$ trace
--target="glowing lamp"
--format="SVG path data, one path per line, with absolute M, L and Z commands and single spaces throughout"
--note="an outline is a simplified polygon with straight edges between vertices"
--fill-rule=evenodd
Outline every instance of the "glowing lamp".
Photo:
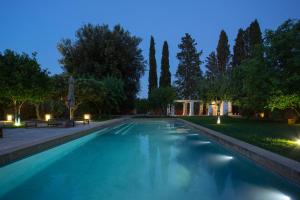
M 91 119 L 91 115 L 89 114 L 84 114 L 84 120 L 90 120 Z
M 7 121 L 12 121 L 13 120 L 13 116 L 11 114 L 7 114 Z
M 261 112 L 260 114 L 259 112 L 259 116 L 262 118 L 264 118 L 265 114 L 264 116 L 264 112 Z
M 14 126 L 18 127 L 21 126 L 21 123 L 19 118 L 14 124 Z
M 300 146 L 300 139 L 296 139 L 296 144 Z
M 221 124 L 221 120 L 219 115 L 217 119 L 217 124 Z
M 45 114 L 45 121 L 49 121 L 51 119 L 51 115 L 49 114 Z

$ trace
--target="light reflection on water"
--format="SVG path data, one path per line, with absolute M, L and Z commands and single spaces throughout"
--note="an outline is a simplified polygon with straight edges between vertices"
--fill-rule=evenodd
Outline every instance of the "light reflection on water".
M 249 161 L 231 153 L 180 123 L 176 123 L 160 120 L 137 120 L 126 128 L 126 124 L 112 129 L 105 134 L 96 136 L 89 140 L 83 139 L 77 140 L 17 162 L 0 169 L 0 177 L 8 177 L 5 173 L 9 173 L 9 179 L 0 179 L 0 199 L 47 199 L 103 199 L 108 200 L 125 199 L 172 199 L 176 200 L 189 199 L 201 199 L 208 200 L 213 199 L 234 200 L 241 199 L 246 200 L 259 199 L 286 200 L 297 199 L 300 195 L 299 188 L 284 181 L 280 178 L 255 165 Z M 22 179 L 21 174 L 27 174 L 26 179 Z M 79 141 L 80 145 L 75 146 Z

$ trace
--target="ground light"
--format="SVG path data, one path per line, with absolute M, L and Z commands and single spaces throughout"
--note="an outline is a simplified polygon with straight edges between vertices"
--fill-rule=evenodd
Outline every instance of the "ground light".
M 18 118 L 15 120 L 14 126 L 18 126 L 16 127 L 21 126 L 21 124 L 20 117 L 16 117 Z
M 51 114 L 45 114 L 45 121 L 49 121 L 51 118 Z
M 219 115 L 217 119 L 217 124 L 221 124 L 221 120 Z
M 7 114 L 7 118 L 6 116 L 7 120 L 7 121 L 11 122 L 13 120 L 13 116 L 11 114 Z
M 91 115 L 89 114 L 84 114 L 84 120 L 90 120 L 91 119 Z

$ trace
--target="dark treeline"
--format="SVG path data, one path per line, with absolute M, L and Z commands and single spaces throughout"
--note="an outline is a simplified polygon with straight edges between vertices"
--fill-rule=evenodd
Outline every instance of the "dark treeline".
M 42 70 L 36 59 L 36 53 L 30 55 L 17 53 L 11 50 L 6 50 L 0 54 L 0 100 L 1 114 L 14 112 L 17 119 L 21 114 L 26 118 L 43 118 L 43 114 L 50 113 L 57 117 L 66 117 L 68 113 L 66 103 L 68 84 L 68 78 L 72 75 L 75 79 L 75 116 L 79 116 L 86 111 L 98 117 L 104 114 L 117 114 L 128 113 L 133 110 L 134 106 L 141 107 L 146 111 L 152 110 L 165 114 L 168 106 L 175 98 L 190 99 L 200 99 L 208 103 L 218 100 L 229 100 L 239 107 L 237 112 L 247 116 L 254 116 L 262 112 L 270 116 L 288 114 L 299 116 L 300 98 L 300 40 L 299 36 L 300 28 L 300 20 L 287 20 L 275 30 L 267 30 L 262 33 L 259 23 L 256 19 L 245 29 L 238 29 L 232 54 L 225 30 L 221 30 L 215 52 L 211 52 L 203 62 L 200 58 L 203 52 L 197 50 L 197 44 L 190 34 L 186 33 L 181 39 L 177 56 L 179 63 L 172 86 L 169 59 L 169 52 L 167 40 L 163 43 L 159 78 L 157 72 L 157 64 L 155 54 L 155 39 L 151 35 L 149 58 L 149 91 L 147 100 L 136 101 L 137 94 L 140 88 L 140 78 L 144 74 L 146 62 L 139 47 L 141 39 L 131 34 L 118 25 L 111 29 L 106 25 L 95 25 L 87 24 L 77 30 L 75 40 L 64 39 L 58 43 L 58 49 L 61 55 L 60 63 L 64 72 L 50 77 L 48 70 Z M 206 69 L 204 74 L 200 67 L 203 63 Z
M 75 105 L 73 109 L 75 116 L 82 116 L 82 114 L 87 112 L 92 114 L 95 118 L 103 115 L 112 114 L 127 113 L 133 109 L 136 96 L 140 88 L 140 77 L 144 74 L 145 62 L 142 55 L 142 51 L 139 47 L 141 39 L 131 34 L 118 25 L 111 29 L 106 25 L 95 25 L 87 24 L 78 29 L 75 40 L 63 39 L 58 45 L 58 49 L 61 54 L 60 62 L 64 72 L 58 75 L 50 76 L 48 70 L 42 70 L 36 59 L 36 53 L 31 56 L 24 53 L 19 54 L 10 50 L 6 50 L 0 54 L 0 104 L 3 109 L 1 114 L 15 112 L 15 119 L 19 118 L 22 113 L 22 118 L 35 118 L 42 119 L 45 113 L 50 113 L 57 118 L 68 117 L 68 111 L 67 106 L 68 78 L 72 75 L 75 79 Z
M 202 73 L 200 66 L 203 62 L 199 59 L 203 51 L 197 51 L 197 44 L 190 34 L 185 34 L 178 46 L 180 51 L 177 55 L 179 62 L 173 87 L 176 91 L 176 96 L 172 95 L 173 98 L 166 99 L 163 95 L 152 95 L 148 109 L 158 109 L 165 110 L 166 100 L 170 103 L 176 98 L 187 99 L 200 99 L 208 103 L 219 100 L 232 101 L 235 105 L 235 112 L 247 116 L 258 116 L 259 113 L 265 113 L 265 116 L 278 118 L 295 116 L 299 117 L 300 97 L 300 40 L 299 36 L 300 32 L 300 20 L 287 20 L 275 30 L 266 30 L 263 34 L 258 21 L 254 20 L 245 30 L 239 28 L 233 49 L 231 54 L 227 35 L 225 30 L 221 30 L 216 50 L 210 53 L 205 60 L 205 73 Z M 156 63 L 155 59 L 154 50 L 150 55 L 149 88 L 157 88 L 157 79 L 151 79 L 156 71 L 151 63 Z M 144 100 L 138 104 L 145 110 L 146 100 Z M 160 105 L 150 106 L 155 102 L 161 102 L 165 103 Z M 151 41 L 151 45 L 155 43 L 152 36 Z M 148 95 L 151 97 L 151 90 Z

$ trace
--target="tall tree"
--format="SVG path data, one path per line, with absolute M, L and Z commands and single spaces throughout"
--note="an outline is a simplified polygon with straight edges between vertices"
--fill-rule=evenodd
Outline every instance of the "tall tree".
M 273 109 L 286 110 L 293 110 L 300 118 L 300 87 L 299 89 L 300 81 L 300 36 L 299 38 L 300 30 L 300 20 L 287 20 L 274 31 L 270 30 L 266 31 L 265 41 L 266 45 L 266 51 L 265 55 L 269 68 L 271 68 L 274 73 L 276 78 L 276 82 L 274 83 L 275 91 L 269 101 L 269 107 L 272 111 Z
M 230 47 L 228 43 L 228 38 L 226 33 L 223 29 L 220 34 L 219 41 L 217 47 L 217 57 L 219 70 L 223 75 L 226 71 L 230 60 Z
M 85 24 L 76 33 L 76 37 L 74 43 L 69 39 L 62 40 L 58 45 L 58 49 L 62 56 L 60 62 L 63 66 L 63 68 L 66 72 L 71 73 L 75 76 L 91 76 L 97 80 L 100 80 L 108 76 L 113 76 L 124 81 L 124 88 L 126 95 L 122 108 L 127 110 L 132 108 L 134 105 L 134 100 L 140 88 L 140 77 L 144 74 L 145 64 L 142 52 L 139 46 L 141 39 L 132 35 L 128 31 L 123 29 L 119 24 L 111 29 L 106 25 L 99 25 Z
M 160 78 L 159 87 L 170 87 L 171 85 L 171 77 L 169 61 L 169 53 L 168 44 L 166 40 L 163 45 L 162 57 L 161 62 L 161 71 Z
M 244 38 L 244 31 L 241 29 L 239 29 L 237 37 L 235 40 L 235 44 L 233 48 L 233 54 L 232 63 L 233 67 L 238 66 L 242 63 L 242 61 L 246 59 L 246 50 Z
M 260 26 L 257 20 L 256 19 L 250 24 L 249 31 L 249 39 L 250 47 L 253 48 L 257 45 L 262 44 L 262 33 L 260 27 Z
M 155 44 L 153 36 L 151 36 L 150 42 L 149 59 L 149 72 L 148 83 L 149 81 L 148 88 L 148 97 L 149 97 L 152 91 L 152 90 L 157 88 L 157 67 L 155 53 Z
M 179 47 L 180 51 L 177 55 L 178 60 L 179 58 L 179 63 L 176 75 L 177 80 L 175 82 L 177 86 L 177 90 L 178 94 L 181 98 L 190 99 L 196 98 L 197 96 L 197 92 L 195 88 L 196 85 L 199 78 L 201 78 L 202 74 L 200 67 L 201 62 L 200 59 L 200 55 L 203 53 L 197 51 L 196 46 L 197 44 L 190 34 L 186 33 L 184 37 L 182 37 L 181 42 L 178 47 Z
M 246 30 L 245 29 L 244 36 L 245 47 L 247 58 L 252 58 L 255 56 L 257 56 L 253 54 L 261 51 L 257 50 L 259 51 L 256 51 L 255 47 L 260 48 L 257 46 L 262 45 L 263 40 L 262 39 L 262 35 L 261 31 L 260 26 L 257 20 L 254 20 Z
M 209 55 L 206 59 L 206 66 L 205 64 L 206 70 L 206 78 L 209 79 L 213 79 L 217 77 L 219 73 L 218 63 L 217 61 L 217 57 L 214 51 L 209 54 Z

